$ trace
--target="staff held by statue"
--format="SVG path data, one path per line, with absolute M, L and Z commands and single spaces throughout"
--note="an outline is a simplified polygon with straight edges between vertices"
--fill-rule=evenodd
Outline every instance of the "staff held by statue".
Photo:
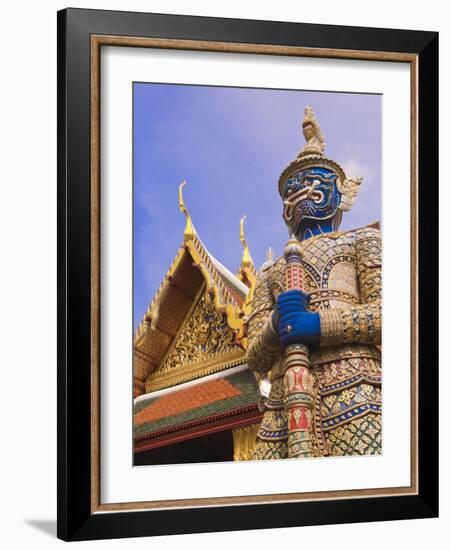
M 285 406 L 288 419 L 288 458 L 306 458 L 314 456 L 313 434 L 314 396 L 314 376 L 310 363 L 308 346 L 300 343 L 293 343 L 286 346 L 285 351 L 284 376 Z M 283 321 L 278 330 L 287 342 L 293 329 L 290 323 L 297 319 L 299 311 L 306 311 L 308 306 L 308 298 L 304 291 L 304 282 L 300 243 L 294 235 L 285 246 L 284 254 L 286 262 L 285 275 L 285 288 L 286 292 L 279 297 L 279 304 L 284 310 Z

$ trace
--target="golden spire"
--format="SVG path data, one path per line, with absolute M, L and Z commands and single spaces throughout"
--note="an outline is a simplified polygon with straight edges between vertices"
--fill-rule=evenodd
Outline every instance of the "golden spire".
M 240 240 L 244 247 L 241 265 L 244 267 L 249 267 L 253 265 L 253 261 L 250 254 L 244 231 L 244 222 L 246 218 L 246 214 L 241 218 L 240 223 Z
M 186 218 L 186 224 L 184 232 L 184 239 L 185 241 L 194 239 L 195 231 L 193 227 L 192 221 L 184 202 L 183 197 L 183 189 L 186 184 L 186 181 L 183 181 L 179 187 L 179 207 L 181 211 L 185 214 Z
M 243 246 L 243 252 L 241 264 L 237 276 L 249 289 L 243 307 L 242 314 L 248 315 L 251 309 L 251 304 L 256 284 L 256 271 L 245 236 L 244 227 L 244 222 L 246 218 L 245 214 L 240 221 L 240 240 Z M 245 348 L 247 340 L 243 339 L 244 346 Z

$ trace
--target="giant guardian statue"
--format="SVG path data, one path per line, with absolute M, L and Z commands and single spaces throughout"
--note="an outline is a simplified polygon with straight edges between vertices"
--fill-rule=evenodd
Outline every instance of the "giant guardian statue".
M 348 178 L 339 164 L 325 156 L 325 141 L 311 107 L 306 107 L 302 128 L 306 143 L 296 158 L 282 173 L 279 179 L 279 191 L 283 205 L 283 217 L 291 235 L 282 257 L 277 260 L 270 259 L 260 268 L 246 325 L 248 339 L 247 362 L 260 379 L 270 380 L 270 391 L 263 402 L 264 414 L 258 433 L 253 458 L 258 460 L 328 456 L 380 454 L 382 449 L 381 428 L 382 401 L 381 396 L 381 318 L 382 262 L 380 229 L 377 223 L 347 231 L 339 231 L 342 214 L 352 207 L 361 184 L 361 178 Z

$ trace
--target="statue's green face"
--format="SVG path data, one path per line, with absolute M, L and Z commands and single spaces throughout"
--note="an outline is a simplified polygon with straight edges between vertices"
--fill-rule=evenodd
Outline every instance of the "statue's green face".
M 294 173 L 287 181 L 285 185 L 285 192 L 283 198 L 284 206 L 283 217 L 291 232 L 296 235 L 303 232 L 306 227 L 311 227 L 312 222 L 318 226 L 325 222 L 331 221 L 336 215 L 341 199 L 341 195 L 337 188 L 337 174 L 332 170 L 325 168 L 308 168 Z

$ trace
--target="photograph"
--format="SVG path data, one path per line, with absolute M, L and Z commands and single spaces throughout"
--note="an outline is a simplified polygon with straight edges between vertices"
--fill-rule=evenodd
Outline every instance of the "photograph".
M 326 458 L 382 454 L 382 112 L 382 94 L 133 82 L 133 350 L 133 412 L 134 466 L 231 461 Z

